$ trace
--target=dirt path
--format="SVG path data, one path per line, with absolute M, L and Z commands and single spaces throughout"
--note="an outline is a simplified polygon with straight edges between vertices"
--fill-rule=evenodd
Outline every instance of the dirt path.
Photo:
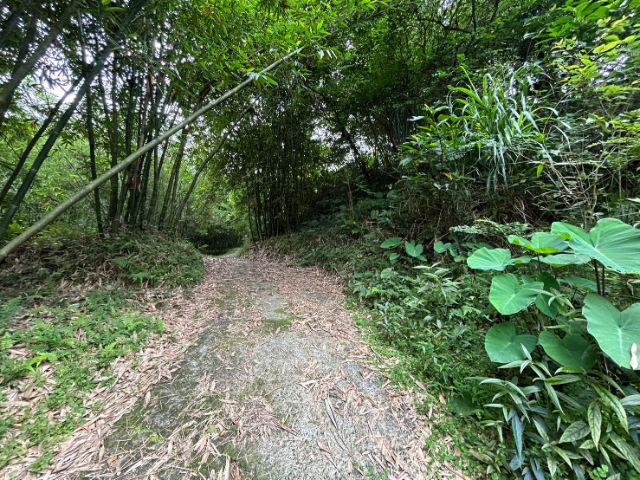
M 193 323 L 191 346 L 179 357 L 156 358 L 160 381 L 156 377 L 152 387 L 140 387 L 125 410 L 92 423 L 100 426 L 75 434 L 62 448 L 46 476 L 53 478 L 179 479 L 186 478 L 217 479 L 313 480 L 330 479 L 398 479 L 457 478 L 447 470 L 427 475 L 423 453 L 424 439 L 431 432 L 413 407 L 414 397 L 394 390 L 387 379 L 370 368 L 372 353 L 362 339 L 349 312 L 343 308 L 342 288 L 335 279 L 317 270 L 297 268 L 256 260 L 227 257 L 206 259 L 207 276 L 189 300 L 189 307 L 168 314 Z M 108 411 L 114 411 L 114 405 L 105 405 Z

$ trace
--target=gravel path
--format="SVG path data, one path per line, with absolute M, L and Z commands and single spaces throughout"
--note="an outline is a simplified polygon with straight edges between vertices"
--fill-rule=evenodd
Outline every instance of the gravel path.
M 425 419 L 416 414 L 415 395 L 395 390 L 386 377 L 372 368 L 374 354 L 362 338 L 349 312 L 343 306 L 342 288 L 337 279 L 315 269 L 296 268 L 262 260 L 224 257 L 206 259 L 207 273 L 202 287 L 196 289 L 191 300 L 192 308 L 183 310 L 197 324 L 202 326 L 179 362 L 162 366 L 167 374 L 148 388 L 140 390 L 135 404 L 103 426 L 105 432 L 93 448 L 93 461 L 73 471 L 50 471 L 50 478 L 176 479 L 188 478 L 214 479 L 314 480 L 343 479 L 401 479 L 460 478 L 445 468 L 427 474 L 423 448 L 430 431 Z

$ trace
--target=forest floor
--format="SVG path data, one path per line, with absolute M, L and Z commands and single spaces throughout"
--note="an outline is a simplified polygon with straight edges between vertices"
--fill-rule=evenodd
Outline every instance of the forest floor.
M 102 406 L 58 448 L 51 466 L 37 477 L 87 479 L 176 479 L 181 478 L 226 479 L 394 479 L 467 478 L 450 465 L 430 462 L 425 457 L 425 438 L 430 435 L 429 416 L 419 416 L 415 405 L 424 400 L 419 393 L 396 390 L 385 371 L 400 360 L 377 354 L 364 339 L 350 311 L 345 308 L 340 280 L 317 269 L 293 267 L 257 258 L 249 259 L 228 256 L 217 258 L 205 257 L 206 276 L 192 292 L 174 296 L 168 309 L 158 312 L 173 337 L 172 342 L 158 341 L 114 366 L 118 379 L 112 387 L 97 393 Z M 154 304 L 148 304 L 147 311 L 155 310 Z

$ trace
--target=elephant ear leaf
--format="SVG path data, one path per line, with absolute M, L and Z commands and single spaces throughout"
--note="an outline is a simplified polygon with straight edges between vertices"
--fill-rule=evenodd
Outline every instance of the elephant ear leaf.
M 554 298 L 552 299 L 551 295 L 538 294 L 535 301 L 536 305 L 540 311 L 551 318 L 555 318 L 558 313 L 559 302 Z M 545 291 L 553 295 L 554 291 L 560 291 L 560 286 L 557 280 L 553 276 L 546 272 L 542 272 L 535 280 L 543 283 Z
M 470 268 L 481 270 L 493 270 L 504 271 L 507 266 L 513 265 L 513 262 L 510 251 L 506 249 L 491 249 L 484 247 L 477 250 L 467 259 L 467 263 Z
M 437 253 L 442 254 L 448 251 L 451 255 L 453 257 L 457 257 L 457 251 L 455 247 L 449 242 L 445 244 L 441 241 L 438 241 L 434 246 L 434 251 Z
M 530 241 L 518 236 L 512 235 L 508 237 L 510 243 L 521 246 L 540 254 L 545 254 L 560 253 L 566 251 L 569 247 L 569 245 L 565 239 L 549 233 L 541 232 L 535 233 Z
M 394 237 L 386 240 L 379 246 L 384 249 L 395 247 L 399 245 L 403 242 L 402 238 L 398 237 Z
M 593 367 L 596 361 L 597 352 L 594 346 L 578 334 L 568 334 L 562 339 L 556 335 L 548 331 L 542 331 L 539 337 L 539 342 L 547 354 L 551 358 L 562 366 L 569 367 L 581 368 L 588 371 Z
M 587 328 L 589 332 L 596 340 L 603 351 L 622 368 L 633 368 L 632 346 L 640 342 L 640 303 L 634 304 L 622 313 L 606 299 L 596 294 L 587 294 L 582 312 L 588 322 Z
M 597 293 L 597 284 L 594 280 L 587 279 L 580 277 L 570 276 L 559 280 L 562 283 L 578 288 L 582 288 L 590 290 L 595 293 Z
M 419 257 L 422 253 L 424 248 L 422 244 L 417 244 L 417 245 L 413 242 L 405 242 L 405 247 L 406 253 L 410 256 L 415 258 Z
M 560 267 L 570 265 L 582 265 L 587 263 L 591 261 L 590 257 L 586 255 L 564 254 L 557 254 L 555 255 L 549 255 L 541 258 L 540 261 L 554 267 Z
M 507 363 L 522 360 L 526 357 L 524 348 L 527 352 L 531 353 L 537 344 L 537 337 L 530 335 L 517 335 L 515 324 L 507 322 L 492 327 L 487 333 L 485 340 L 485 349 L 491 361 L 499 363 Z
M 540 292 L 544 287 L 543 282 L 531 282 L 520 284 L 516 276 L 512 274 L 505 274 L 493 278 L 490 290 L 489 297 L 490 302 L 498 311 L 504 315 L 509 315 L 517 313 L 526 308 L 533 303 Z
M 577 255 L 586 255 L 597 260 L 607 267 L 622 273 L 635 273 L 640 272 L 640 230 L 633 227 L 617 219 L 609 218 L 600 220 L 589 233 L 578 227 L 561 222 L 557 222 L 552 225 L 552 233 L 569 239 L 569 245 Z

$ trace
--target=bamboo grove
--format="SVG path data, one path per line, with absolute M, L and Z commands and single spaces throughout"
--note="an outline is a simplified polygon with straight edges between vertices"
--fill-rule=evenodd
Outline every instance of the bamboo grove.
M 624 208 L 616 198 L 636 188 L 637 104 L 638 39 L 634 36 L 636 1 L 592 2 L 537 0 L 506 2 L 466 0 L 443 6 L 439 2 L 352 0 L 314 1 L 250 0 L 200 0 L 58 1 L 4 0 L 0 12 L 0 214 L 0 239 L 6 240 L 37 233 L 52 222 L 102 232 L 130 229 L 155 229 L 199 236 L 219 223 L 249 224 L 248 235 L 256 240 L 296 230 L 322 209 L 317 200 L 333 190 L 339 197 L 361 195 L 393 185 L 407 197 L 401 207 L 422 217 L 410 220 L 420 226 L 444 218 L 449 226 L 462 223 L 474 212 L 494 212 L 504 220 L 551 221 L 556 208 L 582 218 L 604 202 L 610 208 Z M 277 70 L 260 72 L 280 60 Z
M 167 138 L 134 159 L 102 188 L 93 188 L 91 220 L 83 203 L 65 214 L 69 223 L 94 223 L 99 232 L 152 227 L 172 231 L 178 230 L 201 174 L 222 149 L 226 140 L 235 134 L 255 101 L 255 94 L 234 95 L 250 83 L 261 89 L 278 82 L 259 68 L 278 65 L 301 47 L 309 47 L 328 34 L 329 21 L 359 13 L 347 2 L 335 11 L 322 5 L 292 16 L 279 2 L 154 2 L 147 0 L 133 0 L 124 4 L 75 0 L 71 2 L 3 2 L 4 19 L 0 36 L 6 80 L 0 91 L 0 126 L 9 158 L 3 158 L 3 182 L 0 200 L 4 210 L 0 224 L 0 238 L 17 234 L 55 206 L 51 200 L 63 198 L 60 192 L 99 178 L 98 173 L 111 170 L 204 107 L 221 94 L 225 103 L 212 105 L 209 115 L 196 117 L 181 127 L 179 135 Z M 61 185 L 54 184 L 48 173 L 40 174 L 43 166 L 58 173 L 72 167 Z M 305 70 L 305 54 L 297 61 L 299 70 Z M 33 198 L 34 181 L 41 198 Z

